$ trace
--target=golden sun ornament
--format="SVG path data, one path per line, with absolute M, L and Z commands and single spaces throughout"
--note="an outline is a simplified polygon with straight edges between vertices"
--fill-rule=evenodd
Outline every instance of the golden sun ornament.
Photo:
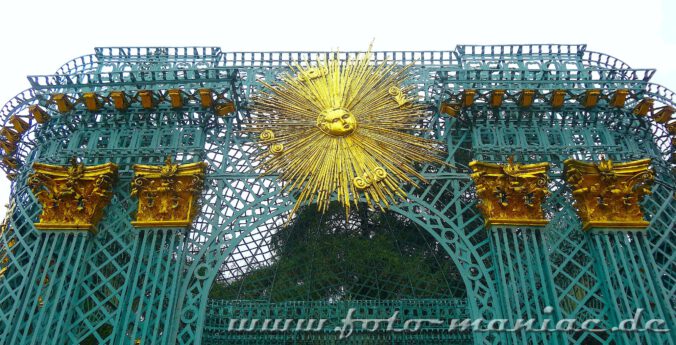
M 347 215 L 351 204 L 357 205 L 362 196 L 371 207 L 386 208 L 407 195 L 400 186 L 403 182 L 415 185 L 413 178 L 426 181 L 413 165 L 416 163 L 446 164 L 439 158 L 443 152 L 439 142 L 413 135 L 423 129 L 421 125 L 426 116 L 426 105 L 414 102 L 413 87 L 403 87 L 411 65 L 401 66 L 386 63 L 374 64 L 370 49 L 365 53 L 342 62 L 335 53 L 327 60 L 319 60 L 303 66 L 297 63 L 290 67 L 292 73 L 283 75 L 279 82 L 271 84 L 261 81 L 265 88 L 252 98 L 250 122 L 246 124 L 247 130 L 260 138 L 261 150 L 257 158 L 265 175 L 276 174 L 285 182 L 284 191 L 297 194 L 297 201 L 292 214 L 303 204 L 317 203 L 320 211 L 326 210 L 333 195 L 345 206 Z

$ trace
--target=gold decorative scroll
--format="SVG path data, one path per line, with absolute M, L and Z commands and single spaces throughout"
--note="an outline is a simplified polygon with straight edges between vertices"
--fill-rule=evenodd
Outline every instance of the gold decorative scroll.
M 406 83 L 410 66 L 398 66 L 386 61 L 379 63 L 373 62 L 370 50 L 342 61 L 333 53 L 326 59 L 303 64 L 295 63 L 291 65 L 291 73 L 280 76 L 279 81 L 271 84 L 260 81 L 265 87 L 252 100 L 250 121 L 244 124 L 244 130 L 259 138 L 260 150 L 257 158 L 264 175 L 277 173 L 284 184 L 284 191 L 294 193 L 297 201 L 292 213 L 301 205 L 316 202 L 320 211 L 326 210 L 333 195 L 344 207 L 348 215 L 351 204 L 356 206 L 363 197 L 369 206 L 383 209 L 407 196 L 400 186 L 401 182 L 415 185 L 414 180 L 425 181 L 419 170 L 419 163 L 432 163 L 442 165 L 443 144 L 422 137 L 427 106 L 418 102 L 414 87 Z
M 110 163 L 87 167 L 73 158 L 68 166 L 60 166 L 37 163 L 33 163 L 33 172 L 29 178 L 28 183 L 33 193 L 43 207 L 39 222 L 35 224 L 36 228 L 42 230 L 88 230 L 95 233 L 95 226 L 103 215 L 104 209 L 111 199 L 113 184 L 117 176 L 117 165 Z
M 163 166 L 145 165 L 134 165 L 135 176 L 132 185 L 131 194 L 139 199 L 136 220 L 131 223 L 136 227 L 186 227 L 190 225 L 193 219 L 198 212 L 197 198 L 203 187 L 206 164 L 202 162 L 178 165 L 172 163 L 172 159 L 168 157 Z
M 480 200 L 478 206 L 486 221 L 486 225 L 510 225 L 541 226 L 548 223 L 542 209 L 544 198 L 549 194 L 547 173 L 550 163 L 522 164 L 515 164 L 511 156 L 506 165 L 502 165 L 477 161 L 473 161 L 468 165 L 475 171 L 470 175 L 476 184 L 477 194 Z
M 644 196 L 651 193 L 650 186 L 654 178 L 652 171 L 649 167 L 651 160 L 646 159 L 622 163 L 615 163 L 610 160 L 603 159 L 598 164 L 570 159 L 564 161 L 566 182 L 572 187 L 577 210 L 583 222 L 583 230 L 597 227 L 604 228 L 646 228 L 649 223 L 644 220 L 639 204 Z

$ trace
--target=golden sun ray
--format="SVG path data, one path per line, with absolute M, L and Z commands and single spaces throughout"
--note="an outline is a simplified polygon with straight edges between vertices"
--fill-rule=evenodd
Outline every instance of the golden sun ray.
M 371 207 L 386 208 L 407 196 L 400 186 L 403 182 L 415 184 L 413 178 L 426 181 L 413 165 L 417 163 L 446 164 L 440 158 L 443 153 L 439 142 L 414 135 L 425 116 L 425 105 L 414 102 L 413 87 L 404 87 L 410 65 L 402 67 L 388 63 L 373 64 L 371 50 L 342 62 L 334 53 L 331 58 L 303 64 L 295 63 L 290 67 L 291 73 L 282 75 L 279 82 L 271 84 L 261 81 L 265 88 L 252 98 L 251 121 L 245 124 L 245 130 L 260 137 L 261 150 L 255 159 L 261 163 L 263 174 L 278 174 L 284 183 L 284 191 L 295 194 L 297 199 L 292 215 L 300 205 L 316 202 L 320 211 L 325 212 L 333 195 L 345 206 L 347 215 L 351 204 L 357 205 L 362 196 Z

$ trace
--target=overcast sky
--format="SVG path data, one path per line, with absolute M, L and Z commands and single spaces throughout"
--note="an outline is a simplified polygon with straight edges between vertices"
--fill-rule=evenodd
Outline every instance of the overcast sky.
M 676 86 L 676 1 L 643 0 L 639 1 L 443 1 L 372 1 L 337 0 L 331 1 L 208 1 L 202 0 L 166 1 L 121 0 L 109 1 L 0 1 L 0 70 L 0 102 L 4 103 L 29 86 L 26 75 L 52 74 L 63 64 L 75 57 L 92 53 L 95 46 L 219 46 L 225 51 L 328 50 L 364 50 L 375 37 L 374 50 L 451 50 L 458 44 L 494 44 L 541 43 L 588 44 L 588 50 L 599 51 L 619 58 L 634 68 L 657 68 L 653 81 L 674 90 Z M 9 182 L 0 174 L 0 205 L 5 205 L 9 192 Z

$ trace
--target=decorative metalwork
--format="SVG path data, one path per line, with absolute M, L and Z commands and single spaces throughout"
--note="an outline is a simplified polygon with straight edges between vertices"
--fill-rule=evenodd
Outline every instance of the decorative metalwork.
M 400 84 L 377 88 L 388 106 L 407 113 L 423 106 L 424 114 L 401 130 L 447 150 L 438 158 L 456 167 L 450 171 L 440 164 L 407 163 L 429 183 L 409 175 L 420 187 L 396 181 L 407 196 L 385 212 L 352 207 L 346 221 L 341 203 L 331 203 L 328 212 L 313 216 L 314 205 L 299 210 L 292 223 L 309 214 L 301 229 L 312 230 L 319 222 L 340 229 L 327 238 L 288 236 L 286 222 L 298 199 L 278 172 L 264 170 L 264 162 L 298 153 L 281 128 L 269 125 L 251 108 L 254 97 L 296 75 L 298 83 L 318 83 L 331 77 L 315 63 L 289 68 L 294 61 L 340 61 L 342 68 L 364 56 L 354 52 L 223 52 L 219 47 L 104 47 L 66 63 L 53 75 L 29 76 L 31 88 L 18 94 L 0 109 L 0 166 L 11 180 L 12 207 L 5 216 L 7 226 L 0 240 L 0 344 L 179 344 L 332 342 L 331 332 L 224 332 L 226 318 L 271 316 L 335 319 L 354 307 L 358 314 L 389 318 L 386 309 L 438 318 L 529 320 L 598 319 L 600 328 L 612 328 L 641 308 L 641 319 L 664 319 L 667 328 L 676 329 L 673 301 L 676 295 L 675 230 L 676 98 L 671 90 L 650 82 L 654 69 L 636 69 L 616 58 L 587 49 L 585 45 L 536 44 L 532 45 L 461 45 L 452 50 L 371 52 L 370 67 L 376 68 L 388 60 L 393 73 L 406 72 Z M 645 230 L 584 231 L 563 171 L 565 159 L 600 160 L 601 155 L 618 162 L 650 157 L 655 181 L 640 205 L 649 223 Z M 120 174 L 94 236 L 82 231 L 36 231 L 34 223 L 41 214 L 40 200 L 32 196 L 28 184 L 34 162 L 65 164 L 75 155 L 88 165 L 115 163 Z M 471 175 L 470 162 L 506 162 L 510 156 L 523 165 L 549 161 L 549 194 L 541 205 L 549 223 L 542 226 L 493 224 L 487 229 Z M 176 165 L 207 162 L 202 192 L 194 196 L 200 207 L 189 228 L 140 231 L 131 224 L 139 209 L 139 198 L 131 196 L 135 165 L 161 166 L 166 156 L 174 157 Z M 673 332 L 473 332 L 460 334 L 428 328 L 421 332 L 355 334 L 344 343 L 575 344 L 673 344 Z M 387 165 L 376 165 L 344 177 L 363 201 L 366 192 L 394 177 Z M 358 136 L 366 123 L 354 109 L 346 108 L 357 121 L 343 138 Z M 317 298 L 327 293 L 339 296 L 347 285 L 357 292 L 339 300 Z M 317 136 L 330 136 L 316 126 L 320 110 L 306 120 Z M 216 301 L 212 292 L 225 287 L 230 297 Z M 433 282 L 447 282 L 448 288 L 429 293 Z M 430 260 L 419 260 L 422 252 L 439 254 Z M 375 183 L 381 167 L 389 177 Z M 437 273 L 426 272 L 424 262 L 431 262 Z M 313 156 L 305 156 L 305 164 L 315 164 Z M 328 255 L 337 246 L 341 255 Z M 270 160 L 259 160 L 263 150 Z
M 27 182 L 33 193 L 42 206 L 42 211 L 39 222 L 35 224 L 36 228 L 42 230 L 86 230 L 94 232 L 97 224 L 104 215 L 104 210 L 112 196 L 112 189 L 117 173 L 117 166 L 111 163 L 87 167 L 72 157 L 69 166 L 61 166 L 38 163 L 33 163 L 33 172 Z
M 654 179 L 653 171 L 649 168 L 651 160 L 647 159 L 621 163 L 615 163 L 609 159 L 602 158 L 599 163 L 585 162 L 571 159 L 564 161 L 566 180 L 572 187 L 578 213 L 583 221 L 583 231 L 592 228 L 636 228 L 645 229 L 649 224 L 645 219 L 640 207 L 640 203 L 645 195 L 651 194 L 650 186 Z
M 131 197 L 138 197 L 138 209 L 135 220 L 131 224 L 136 227 L 184 227 L 189 226 L 199 210 L 197 200 L 198 195 L 202 191 L 206 164 L 201 162 L 186 164 L 173 164 L 171 157 L 167 157 L 164 166 L 140 165 L 134 165 L 135 176 L 132 184 Z
M 16 244 L 16 240 L 10 239 L 6 244 L 0 247 L 0 257 L 3 257 L 0 260 L 0 279 L 4 275 L 7 270 L 10 259 L 10 252 Z M 0 238 L 10 238 L 12 230 L 9 224 L 9 219 L 5 218 L 0 226 Z M 8 207 L 8 214 L 12 213 L 14 205 Z
M 480 199 L 479 206 L 486 221 L 486 225 L 519 225 L 542 226 L 548 223 L 545 217 L 542 207 L 544 199 L 549 193 L 547 173 L 550 163 L 522 164 L 514 163 L 513 156 L 510 156 L 506 165 L 502 165 L 476 161 L 469 162 L 469 166 L 474 172 L 471 176 L 477 187 L 477 195 Z
M 350 204 L 357 205 L 362 194 L 371 207 L 387 208 L 398 199 L 406 199 L 406 194 L 400 186 L 402 182 L 416 184 L 410 176 L 426 181 L 413 164 L 429 162 L 445 164 L 439 157 L 442 152 L 438 142 L 409 134 L 421 130 L 416 124 L 425 118 L 425 105 L 412 103 L 411 87 L 402 87 L 411 65 L 400 67 L 395 64 L 382 63 L 377 65 L 371 62 L 372 54 L 370 50 L 356 58 L 344 62 L 332 55 L 326 60 L 315 60 L 315 66 L 303 66 L 294 62 L 291 75 L 282 76 L 281 82 L 271 84 L 261 81 L 266 89 L 253 99 L 251 110 L 253 117 L 248 130 L 258 134 L 263 145 L 270 148 L 263 151 L 257 159 L 261 161 L 265 174 L 279 173 L 281 179 L 287 182 L 285 190 L 299 193 L 292 214 L 302 205 L 316 202 L 319 210 L 325 211 L 334 192 L 349 214 Z

